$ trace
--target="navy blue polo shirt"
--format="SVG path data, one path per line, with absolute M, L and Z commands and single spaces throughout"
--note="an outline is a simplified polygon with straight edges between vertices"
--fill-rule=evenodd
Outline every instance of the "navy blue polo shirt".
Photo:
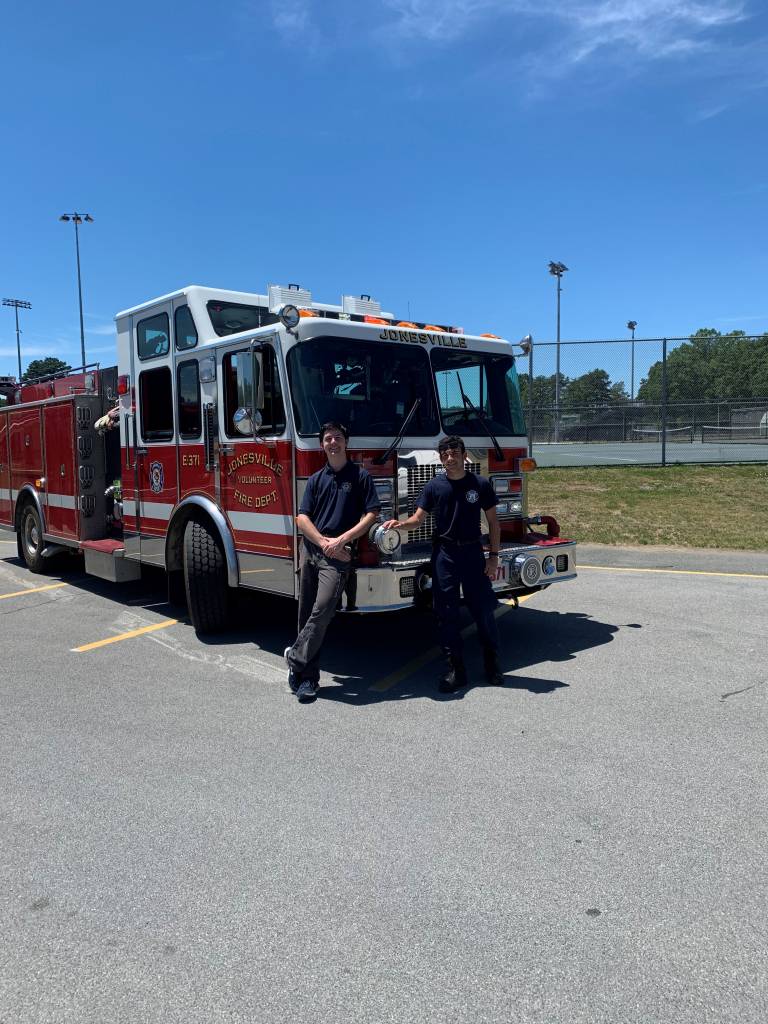
M 334 471 L 329 464 L 309 477 L 298 513 L 306 515 L 321 534 L 331 537 L 336 537 L 357 525 L 364 514 L 371 511 L 378 511 L 381 503 L 370 475 L 366 470 L 348 460 L 338 472 Z
M 437 535 L 444 539 L 467 543 L 481 538 L 480 513 L 496 506 L 498 499 L 489 480 L 467 471 L 460 480 L 450 480 L 445 473 L 436 476 L 425 486 L 416 505 L 429 513 L 434 513 Z

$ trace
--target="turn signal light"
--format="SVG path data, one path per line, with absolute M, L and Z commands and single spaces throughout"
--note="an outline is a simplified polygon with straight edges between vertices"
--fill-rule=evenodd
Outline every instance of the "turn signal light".
M 520 471 L 525 473 L 532 472 L 536 470 L 537 466 L 536 460 L 532 458 L 524 458 L 520 460 L 519 465 Z
M 299 318 L 315 317 L 319 317 L 319 313 L 313 310 L 305 309 L 299 309 Z
M 364 315 L 363 322 L 367 323 L 389 325 L 390 321 L 386 319 L 369 315 Z
M 424 330 L 440 332 L 444 332 L 444 328 L 434 325 L 428 324 L 424 326 Z
M 500 336 L 497 335 L 492 333 L 484 333 L 479 336 L 483 338 L 496 339 L 500 339 Z
M 39 490 L 44 489 L 46 481 L 44 477 L 35 479 L 35 487 Z
M 399 327 L 414 329 L 418 329 L 418 325 L 416 323 L 407 321 L 401 321 L 396 324 L 397 327 Z

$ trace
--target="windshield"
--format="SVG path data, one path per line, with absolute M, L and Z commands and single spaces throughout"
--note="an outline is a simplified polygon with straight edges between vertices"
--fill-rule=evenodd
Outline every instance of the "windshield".
M 397 435 L 404 419 L 417 397 L 422 400 L 408 427 L 407 436 L 434 436 L 440 431 L 427 353 L 420 349 L 331 336 L 308 340 L 292 348 L 287 358 L 292 400 L 298 432 L 304 436 L 316 434 L 323 423 L 334 419 L 344 423 L 352 434 L 360 436 L 378 435 L 390 439 Z
M 431 351 L 443 427 L 446 433 L 473 436 L 487 436 L 489 428 L 494 434 L 523 436 L 526 432 L 520 397 L 519 385 L 513 357 L 509 354 L 474 351 L 455 351 L 439 348 Z M 488 426 L 483 424 L 469 406 L 470 401 L 486 421 Z M 464 403 L 462 392 L 469 401 Z

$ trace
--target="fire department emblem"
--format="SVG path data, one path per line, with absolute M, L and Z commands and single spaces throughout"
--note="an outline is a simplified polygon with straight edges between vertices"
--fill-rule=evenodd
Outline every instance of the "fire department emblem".
M 155 493 L 161 492 L 164 486 L 164 471 L 162 463 L 153 460 L 149 467 L 149 477 L 151 490 Z
M 467 492 L 466 497 L 467 501 L 472 504 L 476 503 L 479 499 L 479 495 L 478 490 L 472 489 Z
M 349 493 L 352 489 L 352 485 L 350 481 L 346 481 L 341 484 L 341 491 L 345 493 Z

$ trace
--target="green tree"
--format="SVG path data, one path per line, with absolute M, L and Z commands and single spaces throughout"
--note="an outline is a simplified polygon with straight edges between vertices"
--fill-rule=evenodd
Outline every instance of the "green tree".
M 700 402 L 730 399 L 768 397 L 768 334 L 749 339 L 742 330 L 723 335 L 713 328 L 702 328 L 667 356 L 667 396 L 670 403 Z M 638 392 L 638 399 L 650 403 L 660 403 L 662 396 L 662 362 L 658 361 L 651 366 L 647 377 L 642 380 Z
M 600 369 L 595 369 L 570 381 L 567 386 L 563 403 L 564 407 L 569 408 L 591 405 L 609 405 L 621 401 L 627 401 L 628 397 L 623 381 L 613 384 L 607 371 Z
M 55 357 L 47 357 L 42 359 L 36 359 L 31 361 L 22 376 L 22 381 L 26 381 L 43 376 L 69 371 L 71 369 L 70 365 Z
M 533 376 L 533 397 L 534 405 L 538 408 L 555 406 L 556 374 L 549 376 Z M 530 399 L 529 394 L 529 376 L 523 372 L 519 377 L 522 404 L 524 409 L 528 408 Z M 569 379 L 561 373 L 560 378 L 561 400 L 569 384 Z

